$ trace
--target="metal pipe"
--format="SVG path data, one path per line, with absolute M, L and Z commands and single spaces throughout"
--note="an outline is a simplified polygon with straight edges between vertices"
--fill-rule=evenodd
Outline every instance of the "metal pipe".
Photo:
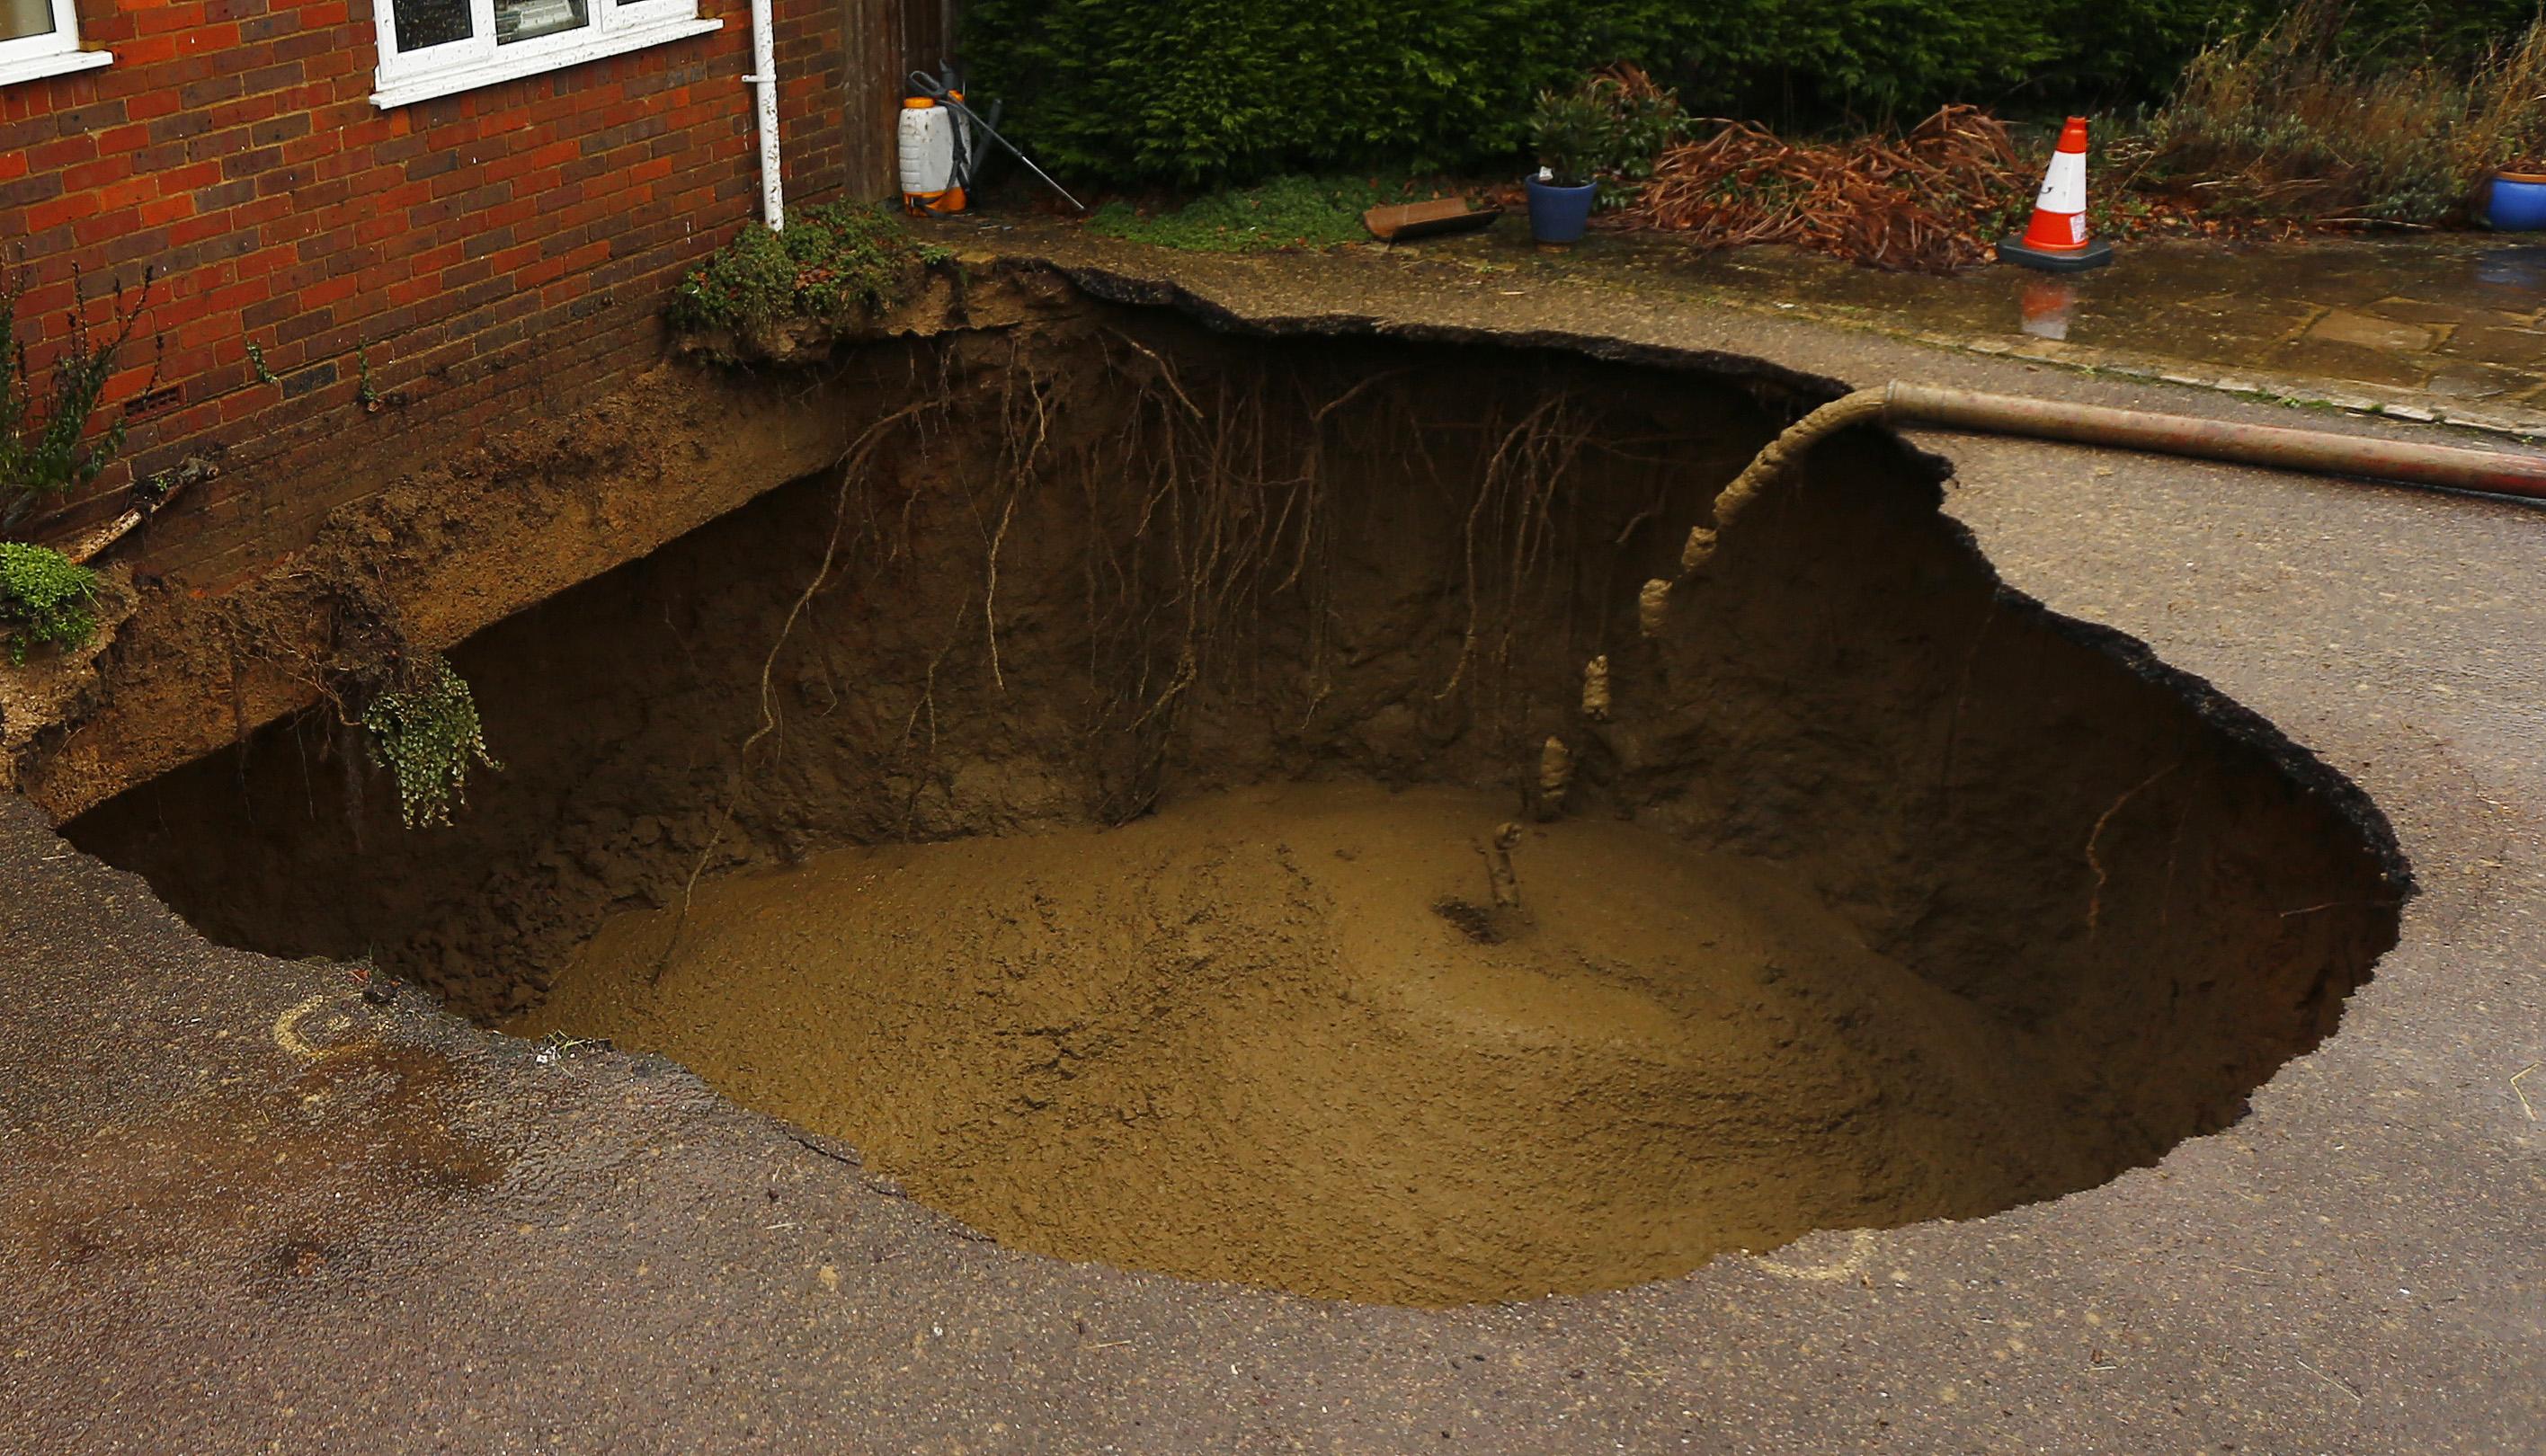
M 1895 382 L 1884 391 L 1883 418 L 1887 423 L 2054 440 L 2295 470 L 2304 470 L 2524 498 L 2546 498 L 2546 456 L 2229 422 Z
M 206 456 L 189 456 L 177 466 L 161 471 L 132 484 L 133 503 L 119 516 L 59 549 L 73 564 L 86 564 L 106 551 L 163 509 L 178 493 L 190 486 L 217 478 L 221 472 L 217 463 Z
M 763 222 L 774 232 L 784 227 L 784 211 L 777 88 L 778 78 L 774 56 L 774 22 L 771 0 L 751 0 L 754 73 L 742 79 L 756 88 L 755 107 Z

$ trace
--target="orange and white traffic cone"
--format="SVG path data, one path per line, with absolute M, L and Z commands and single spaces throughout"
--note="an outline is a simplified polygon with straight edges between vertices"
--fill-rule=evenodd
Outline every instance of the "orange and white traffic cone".
M 2001 240 L 1996 246 L 1997 259 L 2049 272 L 2079 272 L 2102 266 L 2113 260 L 2111 243 L 2090 238 L 2085 215 L 2087 125 L 2085 118 L 2068 118 L 2038 196 L 2029 226 L 2022 237 Z

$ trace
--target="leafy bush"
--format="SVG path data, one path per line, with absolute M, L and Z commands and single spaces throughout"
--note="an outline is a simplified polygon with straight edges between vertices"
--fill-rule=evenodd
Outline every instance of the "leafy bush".
M 88 641 L 97 628 L 92 608 L 96 586 L 95 573 L 71 562 L 55 549 L 19 542 L 0 542 L 0 636 L 11 664 L 23 664 L 32 650 L 43 646 L 75 647 Z
M 2435 221 L 2460 205 L 2483 173 L 2546 145 L 2546 20 L 2464 72 L 2427 59 L 2377 62 L 2345 51 L 2345 13 L 2336 0 L 2301 0 L 2290 11 L 2248 36 L 2231 38 L 2203 51 L 2187 68 L 2179 92 L 2150 119 L 2140 182 L 2199 183 L 2212 210 L 2270 217 L 2354 217 L 2415 223 Z
M 1537 160 L 1555 186 L 1581 187 L 1595 182 L 1607 139 L 1607 117 L 1598 102 L 1583 89 L 1541 92 L 1530 118 L 1531 145 Z
M 1622 64 L 1589 78 L 1569 92 L 1542 91 L 1531 117 L 1531 142 L 1539 164 L 1553 172 L 1561 185 L 1598 184 L 1598 205 L 1611 208 L 1634 202 L 1663 149 L 1684 136 L 1685 122 L 1675 93 L 1655 84 L 1639 67 Z
M 1052 167 L 1108 182 L 1246 182 L 1281 173 L 1384 166 L 1416 171 L 1516 161 L 1532 98 L 1615 61 L 1636 62 L 1675 89 L 1692 110 L 1811 126 L 1840 121 L 1905 122 L 1949 102 L 1980 103 L 2022 114 L 2157 102 L 2204 43 L 2288 8 L 2284 0 L 976 0 L 966 8 L 966 44 L 978 95 L 1007 98 L 1012 135 Z M 2358 0 L 2346 31 L 2350 49 L 2458 64 L 2519 28 L 2535 0 Z
M 2345 8 L 2340 18 L 2339 49 L 2368 61 L 2404 65 L 2433 62 L 2454 71 L 2499 49 L 2529 27 L 2539 14 L 2538 0 L 2358 0 Z M 2287 0 L 2280 10 L 2295 10 L 2307 0 Z
M 1301 167 L 1323 170 L 1376 162 L 1418 170 L 1511 159 L 1518 152 L 1533 96 L 1569 87 L 1596 65 L 1635 61 L 1674 84 L 1693 105 L 1815 114 L 1922 112 L 1941 100 L 2002 94 L 2069 50 L 2071 26 L 2096 11 L 2086 0 L 1444 0 L 1413 7 L 1391 0 L 978 0 L 967 10 L 967 45 L 980 93 L 1006 97 L 1017 136 L 1061 169 L 1117 180 L 1243 180 Z M 2202 36 L 2200 23 L 2153 23 L 2160 12 L 2213 13 L 2225 0 L 2099 0 L 2152 23 L 2140 29 L 2160 36 L 2157 75 L 2169 75 Z
M 1049 167 L 1113 181 L 1246 182 L 1286 172 L 1330 172 L 1372 161 L 1415 172 L 1516 149 L 1529 96 L 1577 75 L 1598 51 L 1565 39 L 1576 28 L 1596 30 L 1617 0 L 1589 0 L 1570 22 L 1557 20 L 1554 0 L 1469 0 L 1413 6 L 1380 0 L 979 0 L 966 9 L 966 53 L 976 66 L 976 92 L 1006 98 L 1011 132 Z
M 848 322 L 858 311 L 882 312 L 906 295 L 919 269 L 951 255 L 913 240 L 897 214 L 883 205 L 836 203 L 802 208 L 781 232 L 751 224 L 677 286 L 670 309 L 671 323 L 683 329 L 752 331 L 791 317 L 830 323 Z

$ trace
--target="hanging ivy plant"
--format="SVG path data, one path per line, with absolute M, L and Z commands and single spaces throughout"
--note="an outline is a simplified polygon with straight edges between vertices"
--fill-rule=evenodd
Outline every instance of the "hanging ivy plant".
M 463 803 L 472 764 L 500 771 L 502 765 L 488 753 L 470 687 L 441 655 L 431 653 L 417 664 L 411 687 L 382 692 L 374 698 L 361 716 L 376 764 L 389 770 L 397 780 L 401 818 L 408 829 L 449 824 L 452 807 Z

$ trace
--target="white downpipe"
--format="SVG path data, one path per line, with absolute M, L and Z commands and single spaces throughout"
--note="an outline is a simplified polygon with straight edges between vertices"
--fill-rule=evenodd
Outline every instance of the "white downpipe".
M 774 231 L 784 227 L 784 211 L 777 91 L 778 81 L 774 57 L 774 23 L 771 0 L 751 0 L 754 73 L 742 79 L 756 87 L 756 117 L 763 222 Z

